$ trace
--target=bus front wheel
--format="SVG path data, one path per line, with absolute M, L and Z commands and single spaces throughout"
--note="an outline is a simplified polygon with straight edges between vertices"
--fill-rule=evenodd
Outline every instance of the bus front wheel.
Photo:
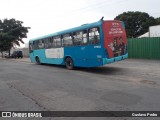
M 73 60 L 69 57 L 68 56 L 65 60 L 65 64 L 67 69 L 71 70 L 75 68 L 74 67 Z
M 39 64 L 41 64 L 40 61 L 39 57 L 34 58 L 36 59 L 36 63 Z

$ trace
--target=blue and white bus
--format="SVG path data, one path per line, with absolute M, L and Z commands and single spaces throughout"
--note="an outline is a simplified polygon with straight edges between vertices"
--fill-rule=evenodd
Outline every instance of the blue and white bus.
M 100 20 L 100 21 L 88 24 L 86 24 L 70 29 L 58 32 L 33 39 L 32 38 L 29 42 L 29 49 L 31 62 L 39 64 L 43 63 L 52 64 L 65 65 L 67 69 L 72 69 L 75 67 L 93 67 L 102 66 L 106 64 L 113 63 L 117 61 L 120 61 L 127 58 L 128 57 L 127 46 L 127 41 L 125 29 L 124 24 L 123 22 L 115 20 L 107 20 L 109 21 Z

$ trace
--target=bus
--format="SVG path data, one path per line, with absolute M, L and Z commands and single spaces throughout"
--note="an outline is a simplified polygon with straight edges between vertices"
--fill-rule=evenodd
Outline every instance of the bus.
M 97 22 L 92 23 L 88 24 L 85 24 L 77 27 L 62 31 L 50 34 L 33 39 L 29 40 L 29 48 L 30 58 L 31 62 L 39 64 L 43 63 L 50 64 L 65 65 L 67 69 L 71 70 L 75 67 L 89 67 L 87 68 L 102 66 L 106 64 L 112 63 L 123 60 L 127 58 L 128 58 L 127 45 L 127 41 L 124 22 L 116 20 L 100 20 Z

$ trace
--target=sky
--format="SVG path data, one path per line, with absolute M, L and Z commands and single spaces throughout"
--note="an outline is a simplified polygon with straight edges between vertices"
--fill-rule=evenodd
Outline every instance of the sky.
M 160 17 L 160 0 L 0 0 L 1 5 L 0 8 L 0 19 L 2 20 L 6 18 L 9 19 L 14 18 L 17 20 L 24 21 L 23 26 L 27 27 L 31 27 L 28 34 L 27 33 L 27 38 L 22 40 L 26 43 L 28 43 L 29 39 L 35 38 L 41 36 L 60 31 L 78 26 L 82 25 L 83 24 L 95 22 L 99 20 L 103 16 L 104 16 L 104 20 L 112 20 L 118 15 L 124 12 L 131 11 L 139 11 L 148 13 L 149 15 L 154 17 L 155 18 Z M 21 44 L 21 48 L 25 46 Z

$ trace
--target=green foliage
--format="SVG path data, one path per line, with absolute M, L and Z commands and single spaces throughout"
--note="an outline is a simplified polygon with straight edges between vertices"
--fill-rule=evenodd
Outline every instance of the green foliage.
M 125 12 L 115 17 L 115 21 L 116 20 L 124 21 L 126 29 L 128 39 L 129 38 L 135 38 L 147 32 L 148 32 L 149 26 L 157 25 L 156 24 L 156 20 L 148 14 L 144 12 L 134 12 L 128 11 L 130 12 Z
M 160 25 L 160 17 L 156 18 L 156 24 L 159 25 Z
M 23 22 L 18 20 L 12 19 L 3 19 L 5 20 L 0 20 L 0 52 L 9 50 L 15 45 L 16 45 L 20 46 L 20 43 L 18 42 L 24 43 L 22 39 L 25 38 L 27 38 L 28 29 L 29 29 L 31 28 L 22 26 Z

